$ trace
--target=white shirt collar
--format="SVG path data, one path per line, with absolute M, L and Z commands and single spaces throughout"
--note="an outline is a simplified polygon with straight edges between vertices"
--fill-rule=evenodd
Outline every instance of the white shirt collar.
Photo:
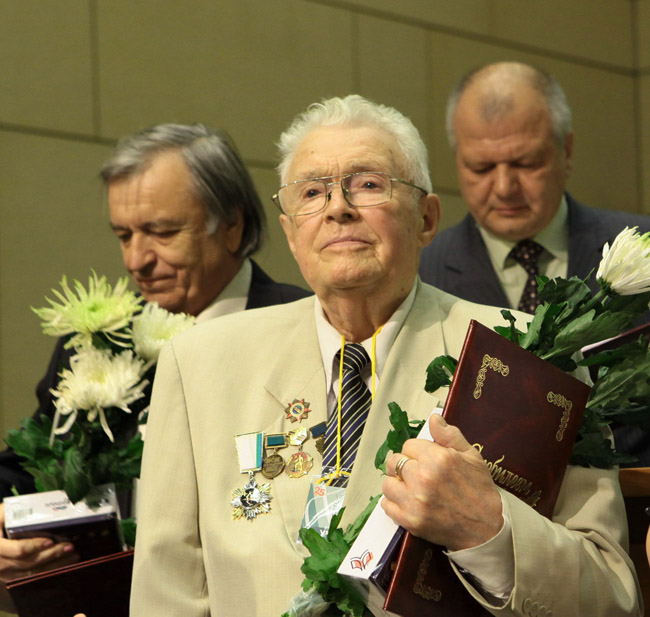
M 249 259 L 246 259 L 235 276 L 214 300 L 197 317 L 196 321 L 199 323 L 221 316 L 238 312 L 245 310 L 248 299 L 248 295 L 252 279 L 252 265 Z
M 568 260 L 568 208 L 565 195 L 563 195 L 559 208 L 549 225 L 532 238 L 541 245 L 555 258 Z M 485 243 L 491 262 L 502 269 L 511 250 L 516 243 L 499 238 L 479 225 L 478 228 Z
M 327 393 L 332 392 L 335 354 L 341 349 L 341 335 L 327 320 L 320 301 L 316 297 L 315 302 L 315 317 L 317 333 L 326 377 Z M 417 283 L 417 279 L 408 295 L 384 325 L 381 331 L 376 337 L 376 378 L 379 379 L 393 343 L 403 324 L 414 301 Z M 361 343 L 372 359 L 372 337 Z M 338 382 L 338 373 L 333 381 Z

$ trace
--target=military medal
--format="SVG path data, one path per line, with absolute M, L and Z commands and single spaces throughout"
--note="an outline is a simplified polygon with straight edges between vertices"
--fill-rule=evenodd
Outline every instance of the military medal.
M 291 478 L 298 478 L 307 474 L 311 469 L 313 465 L 313 458 L 307 453 L 301 450 L 291 455 L 284 472 Z
M 325 440 L 326 426 L 326 422 L 322 422 L 314 426 L 309 429 L 311 436 L 315 439 L 315 443 L 317 451 L 322 455 L 324 450 Z
M 264 457 L 261 470 L 262 474 L 268 479 L 272 479 L 276 477 L 282 472 L 285 467 L 285 462 L 281 455 L 277 454 L 277 449 L 283 448 L 287 446 L 287 439 L 285 434 L 280 433 L 278 434 L 272 434 L 264 436 L 264 445 L 265 449 L 271 449 L 272 453 Z
M 259 514 L 265 514 L 270 512 L 271 508 L 270 502 L 273 498 L 270 494 L 270 484 L 266 483 L 258 485 L 251 470 L 249 473 L 249 480 L 243 488 L 235 489 L 232 493 L 233 519 L 236 520 L 242 518 L 253 521 Z
M 286 415 L 285 417 L 293 423 L 307 418 L 311 410 L 309 407 L 309 403 L 302 399 L 294 399 L 285 409 Z
M 289 443 L 294 446 L 301 447 L 303 443 L 307 440 L 308 436 L 307 428 L 303 426 L 300 426 L 288 432 L 287 435 Z
M 255 432 L 235 436 L 235 444 L 241 473 L 248 473 L 249 479 L 243 488 L 238 488 L 232 491 L 232 499 L 230 503 L 233 508 L 232 516 L 234 520 L 242 519 L 253 520 L 260 514 L 270 513 L 272 496 L 270 494 L 271 486 L 267 483 L 258 486 L 254 476 L 255 472 L 262 470 L 263 450 L 263 432 Z
M 303 426 L 301 426 L 288 433 L 289 443 L 299 447 L 299 451 L 291 455 L 285 469 L 285 473 L 292 478 L 298 478 L 307 474 L 311 469 L 313 465 L 313 458 L 308 454 L 302 450 L 303 445 L 308 437 L 308 430 Z

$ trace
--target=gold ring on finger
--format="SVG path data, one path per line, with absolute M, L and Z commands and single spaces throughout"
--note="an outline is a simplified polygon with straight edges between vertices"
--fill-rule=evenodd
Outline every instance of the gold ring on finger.
M 395 470 L 396 476 L 396 477 L 403 481 L 402 472 L 403 468 L 407 461 L 411 460 L 408 456 L 404 456 L 397 462 Z

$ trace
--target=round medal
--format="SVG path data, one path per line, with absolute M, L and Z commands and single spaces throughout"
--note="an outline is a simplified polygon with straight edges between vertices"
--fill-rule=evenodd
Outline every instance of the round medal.
M 272 479 L 279 475 L 283 470 L 285 466 L 284 460 L 278 453 L 273 453 L 265 458 L 262 465 L 261 473 L 268 479 Z
M 313 459 L 310 455 L 303 451 L 299 451 L 293 454 L 292 454 L 285 468 L 285 473 L 292 478 L 298 478 L 307 474 L 311 469 L 313 465 Z

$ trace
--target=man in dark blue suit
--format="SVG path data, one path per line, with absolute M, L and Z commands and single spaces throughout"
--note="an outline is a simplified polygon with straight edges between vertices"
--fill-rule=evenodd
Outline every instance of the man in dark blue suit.
M 535 304 L 536 282 L 530 272 L 543 274 L 551 278 L 577 276 L 584 279 L 599 264 L 604 243 L 612 241 L 623 228 L 637 226 L 644 232 L 650 230 L 650 217 L 589 207 L 579 203 L 564 190 L 570 172 L 573 146 L 572 116 L 563 89 L 551 75 L 525 64 L 505 62 L 480 67 L 464 76 L 450 96 L 447 107 L 447 133 L 456 161 L 461 192 L 470 210 L 464 220 L 439 234 L 423 252 L 419 273 L 424 281 L 464 299 L 485 304 L 532 310 Z M 650 439 L 646 433 L 616 430 L 615 435 L 619 449 L 640 456 L 640 465 L 650 465 Z M 521 252 L 536 254 L 536 260 L 524 263 Z
M 125 266 L 145 300 L 156 302 L 166 310 L 194 315 L 199 322 L 233 312 L 289 302 L 307 296 L 308 292 L 298 287 L 273 281 L 251 258 L 262 244 L 266 222 L 263 207 L 246 167 L 226 133 L 198 125 L 162 124 L 121 140 L 100 173 L 107 190 L 111 226 L 119 241 Z M 39 539 L 10 541 L 1 537 L 3 517 L 0 505 L 0 582 L 59 563 L 73 547 Z M 59 372 L 69 364 L 70 351 L 64 350 L 62 339 L 57 345 L 46 374 L 37 387 L 39 405 L 35 415 L 54 416 L 54 403 L 50 390 L 56 386 Z M 12 485 L 21 493 L 34 491 L 33 479 L 20 467 L 20 458 L 10 450 L 0 451 L 0 500 L 11 493 Z

